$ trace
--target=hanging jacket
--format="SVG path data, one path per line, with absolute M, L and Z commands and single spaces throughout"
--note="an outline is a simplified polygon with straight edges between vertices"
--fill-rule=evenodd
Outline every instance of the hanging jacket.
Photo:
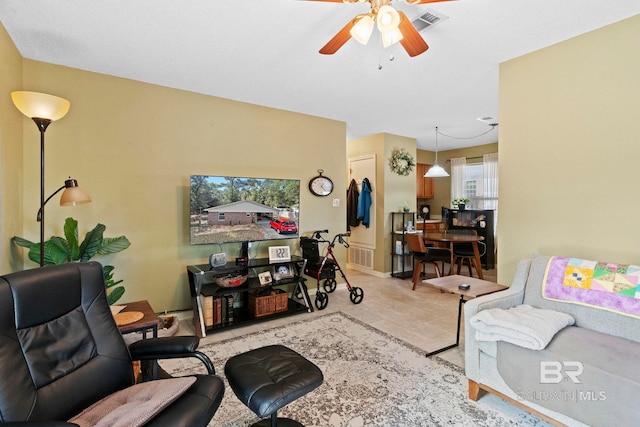
M 367 229 L 370 224 L 370 207 L 372 202 L 371 195 L 371 191 L 372 191 L 370 183 L 368 179 L 364 177 L 361 188 L 361 193 L 358 202 L 357 214 L 356 218 L 362 221 L 362 223 Z
M 357 213 L 359 202 L 359 194 L 356 181 L 352 179 L 348 188 L 347 193 L 347 230 L 350 230 L 350 227 L 355 227 L 360 225 L 360 221 L 357 217 Z

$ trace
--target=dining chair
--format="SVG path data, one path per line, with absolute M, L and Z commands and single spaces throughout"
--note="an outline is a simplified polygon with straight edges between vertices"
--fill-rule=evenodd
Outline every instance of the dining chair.
M 412 289 L 414 291 L 424 269 L 424 265 L 428 263 L 434 266 L 436 277 L 441 277 L 441 271 L 437 263 L 440 260 L 443 264 L 443 270 L 444 268 L 444 262 L 450 261 L 451 253 L 449 249 L 433 247 L 427 247 L 424 242 L 422 233 L 416 234 L 409 233 L 405 235 L 408 246 L 413 255 L 414 261 L 414 267 L 412 279 L 413 281 L 413 285 Z
M 476 268 L 475 263 L 475 256 L 472 243 L 458 243 L 454 245 L 453 252 L 454 257 L 453 264 L 457 266 L 456 274 L 460 274 L 463 264 L 467 264 L 470 277 L 473 277 L 473 269 Z M 449 229 L 446 233 L 455 234 L 477 235 L 477 231 L 473 229 Z M 482 241 L 477 242 L 480 256 L 483 256 L 486 252 L 486 244 Z

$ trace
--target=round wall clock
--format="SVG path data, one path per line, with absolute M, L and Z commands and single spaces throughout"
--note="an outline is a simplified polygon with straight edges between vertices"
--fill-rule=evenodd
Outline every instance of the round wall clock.
M 333 190 L 334 185 L 332 181 L 328 177 L 321 175 L 324 171 L 321 169 L 318 170 L 319 175 L 313 178 L 309 182 L 309 189 L 311 193 L 317 196 L 328 196 Z

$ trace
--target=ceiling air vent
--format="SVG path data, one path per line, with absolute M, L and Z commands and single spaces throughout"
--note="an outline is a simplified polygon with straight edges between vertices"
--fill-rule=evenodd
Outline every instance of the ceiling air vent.
M 433 10 L 428 9 L 424 14 L 412 21 L 412 23 L 416 29 L 420 32 L 432 27 L 448 19 L 448 16 L 444 15 Z

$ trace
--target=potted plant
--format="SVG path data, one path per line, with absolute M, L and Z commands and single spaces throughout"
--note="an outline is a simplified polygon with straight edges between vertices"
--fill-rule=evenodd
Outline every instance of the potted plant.
M 107 226 L 99 223 L 87 233 L 83 241 L 79 243 L 78 236 L 78 221 L 70 217 L 65 220 L 64 231 L 64 237 L 54 236 L 44 242 L 45 255 L 44 260 L 45 265 L 61 264 L 67 262 L 88 261 L 95 255 L 105 255 L 119 252 L 129 247 L 131 242 L 124 236 L 112 238 L 102 236 Z M 124 286 L 118 286 L 123 280 L 116 281 L 113 277 L 114 266 L 106 265 L 103 268 L 103 274 L 108 295 L 109 304 L 114 304 L 124 294 Z M 11 239 L 18 245 L 29 249 L 28 258 L 36 263 L 40 263 L 40 242 L 35 243 L 21 237 L 16 236 Z
M 465 210 L 466 205 L 470 203 L 470 200 L 465 198 L 458 198 L 452 200 L 452 207 L 460 210 Z

